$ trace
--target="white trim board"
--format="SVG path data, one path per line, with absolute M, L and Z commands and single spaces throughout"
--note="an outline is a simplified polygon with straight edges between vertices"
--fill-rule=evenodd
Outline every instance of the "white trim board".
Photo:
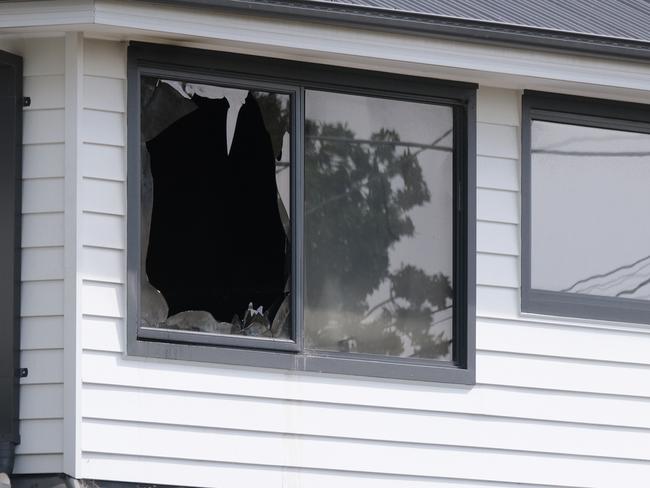
M 226 13 L 215 10 L 110 0 L 48 0 L 0 4 L 0 27 L 15 34 L 29 34 L 47 29 L 84 30 L 88 37 L 100 36 L 117 40 L 134 39 L 193 46 L 292 59 L 476 82 L 484 85 L 518 89 L 525 88 L 637 101 L 647 98 L 650 64 L 615 60 L 575 54 L 563 54 L 438 39 L 422 36 L 400 34 L 308 22 L 266 18 L 260 16 Z
M 65 35 L 65 199 L 64 217 L 65 261 L 64 318 L 64 389 L 63 470 L 67 474 L 76 478 L 81 456 L 80 446 L 81 426 L 81 336 L 82 328 L 77 325 L 81 323 L 81 277 L 79 273 L 81 244 L 80 233 L 80 212 L 79 208 L 80 188 L 79 152 L 81 143 L 79 136 L 83 90 L 83 37 L 81 33 L 70 32 Z

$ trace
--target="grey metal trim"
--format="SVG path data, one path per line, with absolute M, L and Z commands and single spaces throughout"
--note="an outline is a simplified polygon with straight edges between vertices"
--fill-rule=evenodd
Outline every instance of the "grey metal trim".
M 650 302 L 642 300 L 569 293 L 534 289 L 531 284 L 531 192 L 531 139 L 532 121 L 537 120 L 644 133 L 650 133 L 650 106 L 640 104 L 531 91 L 525 91 L 522 98 L 522 110 L 521 145 L 522 149 L 521 198 L 522 211 L 521 232 L 522 247 L 521 264 L 521 311 L 549 315 L 586 318 L 645 324 L 650 324 Z
M 277 18 L 327 22 L 345 26 L 407 34 L 418 34 L 438 38 L 472 41 L 486 44 L 516 47 L 524 46 L 541 50 L 566 53 L 567 51 L 616 58 L 623 58 L 646 61 L 650 60 L 649 42 L 587 34 L 469 19 L 455 18 L 426 14 L 339 4 L 335 5 L 303 0 L 284 1 L 280 0 L 156 0 L 161 3 L 195 7 L 214 8 L 245 14 L 265 15 Z
M 298 344 L 292 340 L 267 338 L 263 339 L 252 337 L 233 335 L 220 335 L 191 331 L 174 330 L 148 327 L 141 326 L 138 331 L 138 338 L 145 340 L 153 340 L 171 343 L 177 342 L 181 343 L 213 345 L 231 347 L 251 348 L 284 351 L 296 351 L 300 350 Z
M 0 230 L 0 312 L 0 445 L 2 452 L 0 456 L 0 472 L 5 471 L 10 473 L 13 467 L 13 453 L 15 445 L 20 443 L 19 424 L 20 309 L 21 194 L 22 180 L 22 112 L 23 101 L 22 58 L 0 50 Z
M 467 384 L 475 382 L 475 269 L 476 85 L 381 73 L 249 56 L 133 42 L 129 47 L 128 66 L 128 199 L 128 254 L 127 355 L 210 362 L 298 371 L 310 371 Z M 454 110 L 454 193 L 458 203 L 454 222 L 457 245 L 454 255 L 454 363 L 303 350 L 302 302 L 303 280 L 303 251 L 302 247 L 304 191 L 302 134 L 304 129 L 304 89 L 314 89 L 379 96 L 396 99 L 443 104 Z M 155 73 L 188 79 L 215 80 L 277 87 L 285 91 L 296 90 L 294 101 L 294 166 L 292 175 L 293 255 L 293 319 L 295 343 L 278 347 L 282 342 L 222 336 L 207 338 L 196 334 L 138 328 L 140 236 L 140 124 L 139 81 L 142 73 Z M 191 338 L 184 343 L 172 342 L 186 337 Z

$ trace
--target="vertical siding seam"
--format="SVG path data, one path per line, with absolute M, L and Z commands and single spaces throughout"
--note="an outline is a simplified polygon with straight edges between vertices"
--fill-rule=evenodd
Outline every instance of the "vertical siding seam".
M 65 280 L 64 285 L 64 409 L 63 452 L 63 472 L 76 478 L 80 459 L 80 386 L 81 382 L 79 350 L 81 331 L 79 327 L 81 286 L 78 274 L 80 252 L 78 248 L 80 244 L 79 234 L 80 224 L 79 200 L 81 185 L 78 160 L 80 151 L 80 131 L 83 85 L 83 33 L 69 32 L 65 36 L 65 174 L 64 245 Z

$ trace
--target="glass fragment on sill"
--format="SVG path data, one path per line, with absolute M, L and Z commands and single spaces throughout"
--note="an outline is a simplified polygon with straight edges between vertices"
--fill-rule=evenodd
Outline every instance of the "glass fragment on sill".
M 224 334 L 229 334 L 232 328 L 231 324 L 223 322 L 217 322 L 215 318 L 208 312 L 204 311 L 184 311 L 171 316 L 162 322 L 160 326 L 169 329 L 176 329 L 209 333 Z
M 290 213 L 290 95 L 142 77 L 141 148 L 142 174 L 141 199 L 141 279 L 140 322 L 143 326 L 226 335 L 240 335 L 265 338 L 290 339 Z

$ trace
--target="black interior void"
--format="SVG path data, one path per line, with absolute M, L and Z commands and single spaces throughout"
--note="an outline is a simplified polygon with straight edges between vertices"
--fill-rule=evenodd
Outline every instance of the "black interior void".
M 159 292 L 168 309 L 158 313 L 157 323 L 144 325 L 210 332 L 288 338 L 290 251 L 288 226 L 281 216 L 282 200 L 279 196 L 276 176 L 278 155 L 270 134 L 278 131 L 278 127 L 267 128 L 261 108 L 274 100 L 281 114 L 280 99 L 272 94 L 250 92 L 242 98 L 228 149 L 228 112 L 232 109 L 227 97 L 215 98 L 185 93 L 166 83 L 158 82 L 143 109 L 142 124 L 147 160 L 143 162 L 143 222 L 150 220 L 146 245 L 145 277 L 153 288 L 148 294 Z M 150 323 L 153 311 L 145 310 Z M 153 305 L 143 298 L 145 308 Z

